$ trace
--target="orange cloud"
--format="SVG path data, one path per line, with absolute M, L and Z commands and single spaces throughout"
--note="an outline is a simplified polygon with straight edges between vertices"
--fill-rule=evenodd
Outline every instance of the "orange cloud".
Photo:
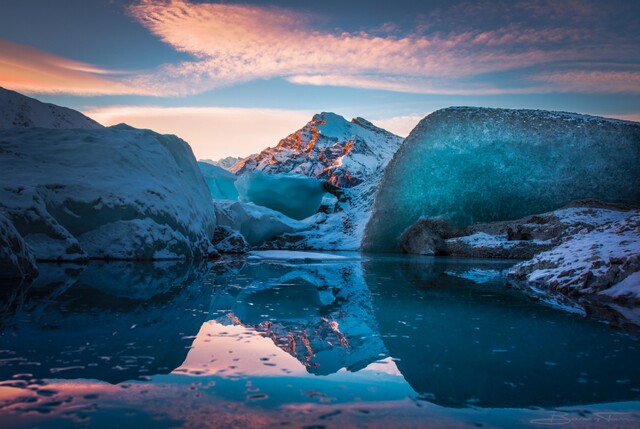
M 0 40 L 0 85 L 15 90 L 30 93 L 63 93 L 79 95 L 134 94 L 144 94 L 151 95 L 149 91 L 129 85 L 117 78 L 122 72 L 103 69 L 84 63 L 75 61 L 43 52 L 33 48 L 4 40 Z
M 313 29 L 311 16 L 280 8 L 191 2 L 184 0 L 143 0 L 130 7 L 130 13 L 154 34 L 177 50 L 193 54 L 195 60 L 164 67 L 160 82 L 157 75 L 142 77 L 140 82 L 151 81 L 161 89 L 183 92 L 196 92 L 238 82 L 282 76 L 294 83 L 350 86 L 408 92 L 477 94 L 515 92 L 537 92 L 538 88 L 521 88 L 505 90 L 483 86 L 470 87 L 454 83 L 458 80 L 493 72 L 500 72 L 537 65 L 557 60 L 565 61 L 582 58 L 585 53 L 575 49 L 558 48 L 542 49 L 537 45 L 576 41 L 585 36 L 584 32 L 562 28 L 539 29 L 499 28 L 493 31 L 470 31 L 447 34 L 393 36 L 381 37 L 364 32 L 350 33 L 335 33 Z M 191 87 L 176 88 L 175 83 L 189 79 Z

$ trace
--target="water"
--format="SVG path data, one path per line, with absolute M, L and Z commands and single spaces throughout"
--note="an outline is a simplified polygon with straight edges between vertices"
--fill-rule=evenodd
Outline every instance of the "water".
M 239 427 L 446 427 L 640 427 L 640 346 L 637 334 L 543 304 L 505 286 L 502 274 L 509 264 L 474 260 L 397 257 L 355 257 L 337 261 L 309 262 L 227 259 L 212 264 L 95 262 L 88 266 L 44 265 L 35 284 L 2 288 L 0 300 L 0 428 L 127 427 Z

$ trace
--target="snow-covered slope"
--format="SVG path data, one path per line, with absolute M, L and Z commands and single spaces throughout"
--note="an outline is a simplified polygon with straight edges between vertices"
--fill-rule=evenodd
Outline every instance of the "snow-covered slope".
M 90 258 L 121 259 L 157 259 L 205 257 L 214 251 L 210 241 L 216 225 L 211 196 L 188 144 L 175 136 L 120 125 L 91 130 L 56 130 L 40 128 L 14 128 L 0 132 L 0 210 L 13 224 L 38 260 L 74 260 Z
M 372 215 L 366 229 L 363 247 L 371 251 L 397 251 L 398 241 L 403 231 L 422 217 L 442 217 L 457 225 L 507 220 L 558 209 L 573 200 L 591 198 L 612 202 L 640 203 L 640 124 L 631 122 L 560 112 L 462 107 L 454 107 L 437 111 L 423 119 L 410 134 L 387 167 L 376 198 Z
M 16 92 L 0 87 L 0 129 L 6 129 L 16 127 L 24 128 L 35 127 L 61 129 L 93 129 L 104 128 L 100 124 L 77 111 L 52 104 L 44 103 Z
M 333 113 L 323 112 L 314 116 L 312 120 L 299 130 L 280 141 L 276 147 L 268 148 L 257 154 L 249 156 L 229 169 L 239 175 L 256 170 L 260 170 L 270 174 L 283 173 L 297 173 L 326 180 L 339 187 L 353 187 L 365 181 L 389 161 L 402 142 L 402 138 L 380 128 L 361 118 L 356 118 L 349 122 L 342 117 Z
M 209 159 L 202 159 L 198 161 L 200 162 L 213 165 L 227 170 L 230 168 L 243 158 L 230 156 L 223 158 L 217 160 L 217 161 Z

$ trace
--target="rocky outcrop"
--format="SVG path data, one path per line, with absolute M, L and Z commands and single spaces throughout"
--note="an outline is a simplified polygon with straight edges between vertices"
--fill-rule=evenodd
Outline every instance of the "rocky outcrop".
M 559 293 L 574 297 L 587 295 L 597 296 L 599 300 L 633 303 L 640 301 L 640 278 L 629 277 L 640 271 L 640 210 L 629 205 L 604 203 L 596 200 L 580 200 L 571 203 L 562 209 L 513 221 L 479 224 L 458 228 L 451 227 L 444 219 L 421 219 L 405 231 L 401 240 L 402 249 L 407 253 L 501 259 L 526 259 L 509 270 L 507 279 L 513 285 Z
M 250 250 L 250 246 L 245 239 L 244 236 L 237 231 L 227 226 L 219 226 L 215 229 L 212 241 L 219 253 L 228 254 L 243 254 Z

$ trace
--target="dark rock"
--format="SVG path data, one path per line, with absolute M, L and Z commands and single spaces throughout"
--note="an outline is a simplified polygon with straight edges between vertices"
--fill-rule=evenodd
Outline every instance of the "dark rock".
M 437 218 L 421 218 L 414 224 L 403 232 L 400 241 L 401 250 L 405 253 L 427 255 L 443 255 L 447 254 L 447 249 L 445 239 L 460 235 L 460 231 L 450 225 L 445 219 Z
M 246 253 L 250 248 L 250 247 L 243 235 L 227 226 L 217 226 L 214 232 L 212 240 L 217 250 L 221 253 L 228 253 L 239 254 Z

